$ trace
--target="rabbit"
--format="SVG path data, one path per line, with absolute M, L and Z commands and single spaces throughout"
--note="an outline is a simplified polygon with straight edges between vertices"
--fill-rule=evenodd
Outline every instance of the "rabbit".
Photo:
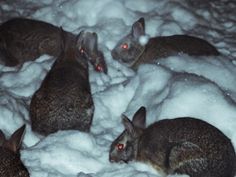
M 0 60 L 1 64 L 8 66 L 16 66 L 22 64 L 27 61 L 34 60 L 44 54 L 48 54 L 57 58 L 61 52 L 61 41 L 60 28 L 49 23 L 37 20 L 30 19 L 24 18 L 13 18 L 1 24 L 0 29 Z M 107 72 L 106 64 L 102 53 L 95 47 L 96 51 L 93 51 L 93 57 L 90 58 L 93 66 L 96 71 L 103 72 Z M 72 46 L 76 44 L 76 35 L 69 32 L 65 31 L 66 39 L 70 41 Z
M 30 176 L 28 171 L 21 161 L 20 156 L 20 149 L 22 142 L 23 137 L 25 130 L 25 125 L 23 125 L 23 126 L 14 132 L 11 136 L 9 140 L 6 140 L 4 133 L 0 130 L 0 176 L 3 177 L 28 177 Z
M 129 67 L 136 70 L 139 65 L 143 63 L 152 63 L 157 59 L 170 56 L 180 54 L 178 53 L 183 53 L 194 56 L 203 56 L 216 55 L 216 56 L 220 54 L 215 47 L 206 41 L 202 39 L 195 37 L 186 35 L 182 35 L 162 36 L 151 38 L 149 40 L 146 44 L 142 45 L 140 42 L 140 37 L 145 35 L 145 23 L 144 18 L 141 18 L 132 24 L 132 29 L 130 33 L 121 39 L 111 51 L 112 57 L 116 60 L 120 60 L 124 63 Z
M 90 88 L 88 68 L 88 59 L 89 51 L 93 51 L 96 46 L 93 33 L 81 31 L 77 38 L 77 42 L 76 46 L 83 49 L 82 54 L 77 48 L 76 50 L 67 43 L 68 40 L 64 39 L 65 44 L 61 46 L 63 49 L 61 55 L 57 58 L 52 67 L 44 79 L 39 89 L 33 94 L 30 105 L 30 118 L 32 126 L 32 130 L 42 135 L 46 135 L 62 130 L 74 129 L 86 132 L 89 132 L 94 111 L 94 105 Z M 62 29 L 62 37 L 68 37 L 64 35 Z
M 103 53 L 99 50 L 98 49 L 98 38 L 97 33 L 93 32 L 94 33 L 88 33 L 87 35 L 91 36 L 87 38 L 89 38 L 89 40 L 84 40 L 81 42 L 77 42 L 76 48 L 78 49 L 81 54 L 86 55 L 86 56 L 90 62 L 93 66 L 96 71 L 105 73 L 106 75 L 108 71 L 106 63 L 104 57 Z M 84 46 L 81 46 L 82 45 Z M 91 45 L 93 46 L 90 46 Z
M 111 144 L 109 154 L 109 162 L 123 162 L 127 163 L 132 160 L 139 161 L 150 164 L 158 171 L 164 175 L 175 174 L 186 174 L 192 177 L 233 177 L 235 173 L 235 153 L 234 148 L 231 142 L 220 130 L 208 123 L 199 119 L 187 117 L 160 120 L 147 127 L 145 126 L 146 118 L 146 111 L 145 107 L 141 107 L 134 115 L 132 121 L 131 121 L 124 115 L 123 122 L 125 129 Z

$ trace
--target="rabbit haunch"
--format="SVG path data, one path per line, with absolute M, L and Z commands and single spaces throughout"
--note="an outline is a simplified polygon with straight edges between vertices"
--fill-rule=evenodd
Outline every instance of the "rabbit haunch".
M 33 130 L 41 134 L 46 135 L 53 133 L 59 130 L 64 130 L 73 129 L 88 132 L 91 126 L 94 109 L 94 105 L 91 93 L 89 79 L 87 53 L 79 53 L 75 49 L 71 48 L 69 44 L 65 42 L 64 50 L 55 62 L 43 81 L 40 87 L 33 96 L 30 105 L 30 116 Z M 79 47 L 93 50 L 96 44 L 92 33 L 82 31 L 78 36 L 76 46 Z
M 23 63 L 27 61 L 34 60 L 41 56 L 41 55 L 46 54 L 56 57 L 60 56 L 61 50 L 61 41 L 60 28 L 49 23 L 37 20 L 22 18 L 14 18 L 1 24 L 0 29 L 0 62 L 7 66 L 15 66 Z M 99 51 L 96 46 L 94 51 L 90 52 L 91 56 L 89 57 L 90 61 L 93 66 L 95 70 L 106 73 L 107 69 L 105 61 L 101 51 Z M 73 48 L 76 44 L 76 35 L 65 31 L 66 38 Z M 97 35 L 95 39 L 97 41 Z
M 202 56 L 215 55 L 219 55 L 217 49 L 208 42 L 202 39 L 196 37 L 185 35 L 162 36 L 158 37 L 150 38 L 148 42 L 144 45 L 140 43 L 140 37 L 145 36 L 145 25 L 144 18 L 141 18 L 133 24 L 131 32 L 120 40 L 111 52 L 113 59 L 120 60 L 125 63 L 130 67 L 136 70 L 138 66 L 143 63 L 153 63 L 157 59 L 170 56 L 175 55 L 182 53 L 194 56 Z
M 112 142 L 110 149 L 109 160 L 112 162 L 128 162 L 132 160 L 141 161 L 150 164 L 159 171 L 165 174 L 186 174 L 192 177 L 233 177 L 235 173 L 236 160 L 234 148 L 230 140 L 219 130 L 215 127 L 201 120 L 187 117 L 161 120 L 152 124 L 146 128 L 145 123 L 146 115 L 146 111 L 144 107 L 142 107 L 134 114 L 132 122 L 126 117 L 123 118 L 123 123 L 126 130 Z
M 1 130 L 0 131 L 0 176 L 3 177 L 29 177 L 29 174 L 26 168 L 23 164 L 20 159 L 20 152 L 19 152 L 21 145 L 25 129 L 25 125 L 24 125 L 13 133 L 9 139 L 10 140 L 6 140 L 5 136 Z

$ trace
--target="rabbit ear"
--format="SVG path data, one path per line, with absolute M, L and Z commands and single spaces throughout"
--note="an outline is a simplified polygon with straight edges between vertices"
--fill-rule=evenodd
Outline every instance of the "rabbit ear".
M 97 48 L 97 44 L 98 38 L 96 33 L 87 32 L 83 31 L 81 31 L 79 35 L 77 37 L 77 48 L 80 50 L 82 48 L 86 50 L 87 52 L 87 54 L 94 53 L 94 52 L 98 52 Z
M 86 34 L 84 30 L 83 30 L 77 35 L 76 40 L 76 45 L 79 50 L 83 44 L 84 46 L 84 42 L 85 34 Z
M 144 129 L 146 126 L 146 111 L 145 106 L 144 108 L 143 106 L 139 108 L 138 111 L 134 114 L 132 122 L 134 126 L 140 128 Z
M 68 50 L 68 47 L 69 43 L 68 45 L 66 37 L 66 32 L 64 31 L 62 27 L 60 27 L 60 41 L 61 39 L 60 44 L 60 50 L 61 48 L 60 54 L 58 58 L 60 58 L 60 59 L 56 61 L 58 61 L 64 60 L 65 59 L 64 55 L 65 55 L 67 48 Z M 58 62 L 54 62 L 56 63 Z
M 97 44 L 98 38 L 96 33 L 89 33 L 86 37 L 86 44 L 88 48 L 89 51 L 97 51 Z
M 18 152 L 21 146 L 23 138 L 23 136 L 25 132 L 25 127 L 26 127 L 24 124 L 23 126 L 14 132 L 8 141 L 6 146 L 11 150 L 14 152 Z
M 0 146 L 2 146 L 6 140 L 4 133 L 0 130 Z
M 132 123 L 128 118 L 128 116 L 127 118 L 124 114 L 123 117 L 122 122 L 125 128 L 130 135 L 134 135 L 135 133 L 134 127 Z
M 66 39 L 65 32 L 62 27 L 60 27 L 60 31 L 61 41 L 62 39 L 61 44 L 61 51 L 64 52 L 66 47 Z
M 141 24 L 144 30 L 145 28 L 145 20 L 142 16 L 137 22 L 141 23 Z
M 144 18 L 141 18 L 133 24 L 131 34 L 132 32 L 132 36 L 136 39 L 139 39 L 140 36 L 145 35 L 145 25 Z

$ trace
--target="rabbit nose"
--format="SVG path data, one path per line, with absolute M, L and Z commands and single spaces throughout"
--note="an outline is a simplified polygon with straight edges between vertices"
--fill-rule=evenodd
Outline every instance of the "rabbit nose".
M 108 160 L 112 163 L 114 163 L 116 162 L 112 159 L 110 159 Z
M 116 158 L 113 156 L 109 156 L 109 161 L 112 163 L 117 162 Z
M 115 161 L 110 155 L 109 157 L 109 161 L 112 163 L 116 162 Z

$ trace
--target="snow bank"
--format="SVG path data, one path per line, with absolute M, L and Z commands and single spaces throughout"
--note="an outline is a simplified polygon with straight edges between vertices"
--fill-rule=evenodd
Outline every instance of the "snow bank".
M 104 53 L 108 67 L 108 75 L 95 72 L 90 66 L 90 80 L 95 106 L 95 111 L 91 133 L 84 133 L 77 131 L 60 131 L 47 137 L 43 137 L 31 131 L 28 110 L 32 95 L 37 90 L 46 74 L 55 60 L 49 56 L 45 55 L 32 62 L 27 62 L 21 67 L 11 68 L 0 66 L 0 127 L 8 136 L 24 123 L 28 125 L 24 141 L 24 148 L 21 152 L 22 160 L 29 170 L 32 177 L 121 177 L 151 177 L 162 176 L 151 167 L 142 163 L 132 162 L 128 164 L 111 164 L 108 160 L 109 146 L 114 139 L 123 129 L 120 117 L 123 113 L 131 118 L 138 108 L 143 105 L 147 107 L 147 120 L 148 124 L 161 119 L 188 116 L 196 117 L 206 121 L 217 127 L 228 136 L 236 148 L 236 64 L 235 60 L 236 54 L 236 45 L 234 37 L 236 33 L 236 17 L 234 11 L 236 5 L 234 1 L 229 0 L 204 3 L 206 1 L 184 0 L 169 1 L 163 0 L 119 0 L 115 1 L 111 0 L 98 1 L 94 0 L 74 0 L 68 1 L 44 0 L 40 1 L 27 0 L 23 2 L 14 1 L 0 1 L 0 13 L 2 22 L 14 16 L 21 16 L 38 19 L 52 23 L 76 34 L 82 29 L 97 32 L 99 37 L 99 47 Z M 149 36 L 179 34 L 188 34 L 201 37 L 213 43 L 223 55 L 218 57 L 193 57 L 182 55 L 160 59 L 157 63 L 152 65 L 148 64 L 141 66 L 136 73 L 121 63 L 113 60 L 109 51 L 114 47 L 117 41 L 125 34 L 130 31 L 130 25 L 140 17 L 144 17 L 146 21 L 146 31 Z M 168 175 L 172 177 L 181 175 Z

